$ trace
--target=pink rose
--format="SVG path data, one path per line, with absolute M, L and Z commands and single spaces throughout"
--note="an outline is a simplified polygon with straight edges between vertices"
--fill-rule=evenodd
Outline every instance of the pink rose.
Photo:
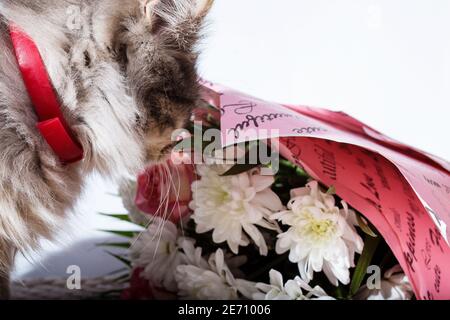
M 190 212 L 189 203 L 191 200 L 191 184 L 195 179 L 194 166 L 190 164 L 177 164 L 182 161 L 172 161 L 177 158 L 173 157 L 165 163 L 151 166 L 142 174 L 138 178 L 138 184 L 135 202 L 137 207 L 143 212 L 154 216 L 158 216 L 171 221 L 177 223 Z

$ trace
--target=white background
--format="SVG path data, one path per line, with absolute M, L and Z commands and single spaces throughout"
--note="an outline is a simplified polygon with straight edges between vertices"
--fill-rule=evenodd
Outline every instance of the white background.
M 343 110 L 391 137 L 450 160 L 450 1 L 445 0 L 217 0 L 211 15 L 207 36 L 203 42 L 200 70 L 203 77 L 233 87 L 261 98 L 280 102 L 324 107 L 335 110 Z M 106 193 L 115 191 L 115 187 L 97 177 L 93 177 L 78 209 L 79 216 L 67 224 L 73 235 L 59 237 L 60 245 L 43 244 L 45 249 L 40 255 L 32 255 L 38 264 L 19 259 L 16 275 L 26 277 L 63 275 L 69 264 L 81 265 L 83 276 L 102 275 L 121 266 L 94 245 L 106 235 L 94 230 L 117 227 L 110 219 L 99 217 L 96 212 L 123 212 L 120 200 Z

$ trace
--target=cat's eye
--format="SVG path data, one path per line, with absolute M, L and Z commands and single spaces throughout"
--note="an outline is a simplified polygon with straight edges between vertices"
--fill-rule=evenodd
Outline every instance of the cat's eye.
M 114 55 L 115 59 L 119 64 L 121 68 L 122 72 L 125 72 L 129 61 L 128 56 L 128 48 L 126 44 L 124 43 L 117 45 L 115 50 L 114 51 Z
M 128 64 L 128 48 L 126 44 L 121 44 L 119 48 L 119 52 L 124 64 Z

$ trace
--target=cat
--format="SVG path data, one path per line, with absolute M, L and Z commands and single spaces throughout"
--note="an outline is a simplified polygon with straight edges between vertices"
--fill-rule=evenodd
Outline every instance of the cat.
M 135 175 L 146 163 L 159 161 L 165 158 L 173 145 L 171 137 L 173 131 L 184 126 L 188 122 L 192 110 L 200 98 L 196 64 L 198 57 L 196 45 L 200 38 L 204 20 L 212 4 L 212 0 L 0 0 L 0 252 L 0 269 L 2 281 L 0 292 L 5 298 L 8 294 L 8 275 L 12 267 L 15 253 L 37 248 L 41 238 L 50 239 L 64 224 L 64 219 L 72 210 L 83 188 L 85 177 L 95 171 L 113 178 L 119 178 L 124 175 Z M 63 164 L 36 129 L 37 118 L 24 84 L 13 49 L 9 28 L 12 24 L 21 29 L 37 46 L 62 109 L 65 119 L 84 150 L 84 160 L 73 164 Z

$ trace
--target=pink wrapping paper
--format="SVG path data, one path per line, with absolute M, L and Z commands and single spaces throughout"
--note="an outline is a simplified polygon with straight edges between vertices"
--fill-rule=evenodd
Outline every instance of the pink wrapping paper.
M 280 138 L 280 151 L 283 156 L 304 167 L 318 180 L 329 186 L 333 185 L 338 195 L 363 214 L 374 224 L 384 237 L 411 281 L 418 299 L 450 299 L 450 248 L 448 244 L 450 219 L 450 164 L 444 160 L 403 144 L 388 137 L 344 113 L 303 106 L 288 106 L 264 101 L 210 82 L 202 81 L 204 89 L 204 99 L 221 109 L 221 126 L 223 147 L 250 140 L 270 138 Z

